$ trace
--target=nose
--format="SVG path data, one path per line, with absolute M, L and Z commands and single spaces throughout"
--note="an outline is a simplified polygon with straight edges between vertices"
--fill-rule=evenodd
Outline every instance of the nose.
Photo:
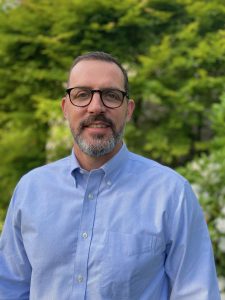
M 87 108 L 89 113 L 93 113 L 97 114 L 105 112 L 106 107 L 104 105 L 101 99 L 100 94 L 99 92 L 94 92 L 92 99 L 90 103 Z

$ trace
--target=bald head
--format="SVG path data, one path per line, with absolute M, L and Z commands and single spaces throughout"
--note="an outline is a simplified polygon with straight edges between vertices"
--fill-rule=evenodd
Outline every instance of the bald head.
M 91 52 L 77 57 L 74 61 L 71 67 L 69 74 L 68 82 L 68 86 L 69 88 L 70 78 L 71 72 L 73 69 L 79 62 L 84 61 L 89 61 L 93 60 L 106 62 L 111 63 L 112 63 L 118 66 L 122 73 L 124 80 L 124 88 L 128 95 L 129 93 L 129 87 L 128 76 L 126 71 L 123 67 L 118 60 L 109 54 L 104 52 Z

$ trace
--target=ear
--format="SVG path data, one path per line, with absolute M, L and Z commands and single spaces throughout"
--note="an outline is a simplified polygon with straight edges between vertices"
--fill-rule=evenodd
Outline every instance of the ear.
M 128 105 L 127 109 L 127 113 L 126 120 L 127 122 L 130 121 L 131 118 L 133 114 L 133 112 L 135 108 L 135 103 L 133 99 L 129 99 L 128 104 L 126 105 Z
M 61 102 L 61 106 L 64 117 L 66 120 L 68 117 L 68 111 L 66 97 L 63 97 Z

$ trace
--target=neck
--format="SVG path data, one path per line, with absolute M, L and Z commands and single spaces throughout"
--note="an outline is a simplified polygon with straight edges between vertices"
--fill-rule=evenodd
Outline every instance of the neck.
M 82 168 L 88 171 L 89 171 L 100 168 L 103 165 L 113 157 L 119 151 L 122 146 L 122 142 L 118 144 L 117 144 L 113 150 L 111 152 L 99 157 L 93 157 L 88 155 L 82 151 L 80 149 L 77 144 L 74 144 L 74 152 L 79 163 Z

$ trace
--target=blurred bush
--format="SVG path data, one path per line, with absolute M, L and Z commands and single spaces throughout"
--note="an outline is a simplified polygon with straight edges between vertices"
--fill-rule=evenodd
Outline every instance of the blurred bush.
M 225 243 L 224 222 L 225 127 L 225 31 L 224 27 L 225 13 L 225 0 L 133 0 L 115 1 L 101 0 L 53 0 L 1 0 L 0 5 L 0 77 L 0 191 L 1 196 L 0 209 L 0 229 L 13 190 L 19 178 L 30 169 L 69 154 L 72 146 L 72 140 L 60 110 L 60 100 L 64 93 L 69 68 L 74 58 L 82 53 L 98 50 L 108 52 L 120 59 L 128 71 L 131 85 L 130 96 L 135 99 L 136 107 L 132 122 L 128 124 L 125 139 L 130 150 L 151 158 L 177 169 L 189 179 L 197 193 L 205 213 L 212 239 L 220 282 L 223 284 L 225 267 L 224 252 Z

